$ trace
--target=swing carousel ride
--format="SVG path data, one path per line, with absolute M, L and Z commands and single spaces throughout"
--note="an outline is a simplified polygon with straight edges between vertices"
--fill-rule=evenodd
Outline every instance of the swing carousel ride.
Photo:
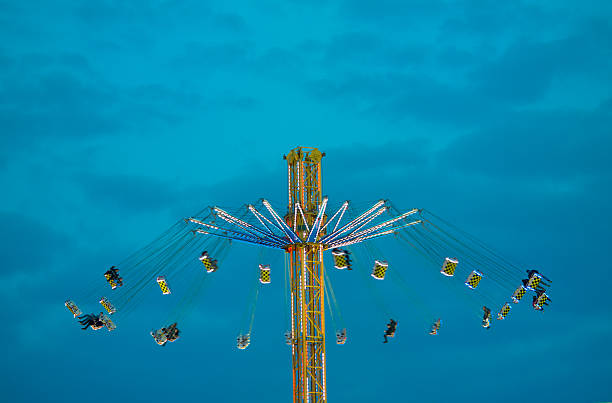
M 493 307 L 498 320 L 506 320 L 512 308 L 531 291 L 533 308 L 540 312 L 551 302 L 546 291 L 551 281 L 536 270 L 525 270 L 513 264 L 474 237 L 424 209 L 398 210 L 389 200 L 379 200 L 364 210 L 356 210 L 351 202 L 345 200 L 338 208 L 330 209 L 328 197 L 323 196 L 321 182 L 321 162 L 325 154 L 315 148 L 297 147 L 284 156 L 288 171 L 288 201 L 286 213 L 281 216 L 265 198 L 232 211 L 216 207 L 210 207 L 177 222 L 155 240 L 103 274 L 106 282 L 98 281 L 76 298 L 65 300 L 65 306 L 84 328 L 115 330 L 119 322 L 137 306 L 143 293 L 157 286 L 161 295 L 173 294 L 173 283 L 189 278 L 179 301 L 164 322 L 164 326 L 150 333 L 154 341 L 162 347 L 180 338 L 179 323 L 191 309 L 198 294 L 202 292 L 209 277 L 222 268 L 222 263 L 236 244 L 244 243 L 281 251 L 285 258 L 286 297 L 290 310 L 290 328 L 285 334 L 285 340 L 292 350 L 293 403 L 326 403 L 326 356 L 325 299 L 333 321 L 337 303 L 329 277 L 324 268 L 324 256 L 330 254 L 336 270 L 353 270 L 364 260 L 371 266 L 371 279 L 381 281 L 392 271 L 396 280 L 406 283 L 398 269 L 384 258 L 382 253 L 373 243 L 373 239 L 393 238 L 408 249 L 423 257 L 430 267 L 436 267 L 445 280 L 465 284 L 466 291 L 482 302 L 482 328 L 490 329 Z M 273 266 L 259 261 L 252 269 L 258 273 L 249 326 L 237 336 L 236 348 L 243 350 L 250 346 L 256 301 L 260 289 L 271 284 Z M 104 310 L 98 314 L 83 314 L 78 304 L 89 303 L 95 297 Z M 383 334 L 385 343 L 396 334 L 398 320 L 391 318 Z M 347 340 L 347 328 L 337 328 L 335 334 L 336 344 L 343 345 Z M 428 333 L 435 336 L 440 330 L 442 320 L 431 317 L 433 323 Z M 359 250 L 365 251 L 366 257 L 358 260 Z

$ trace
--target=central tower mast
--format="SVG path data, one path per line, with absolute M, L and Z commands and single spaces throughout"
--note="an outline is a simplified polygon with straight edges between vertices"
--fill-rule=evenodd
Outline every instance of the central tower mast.
M 322 202 L 321 171 L 321 161 L 324 154 L 315 148 L 298 147 L 290 151 L 286 158 L 288 166 L 288 212 L 285 218 L 287 225 L 295 229 L 300 238 L 307 241 L 290 245 L 285 249 L 290 255 L 290 279 L 292 326 L 291 332 L 292 344 L 293 403 L 326 403 L 325 348 L 324 286 L 323 247 L 321 243 L 307 242 L 308 230 L 313 227 Z

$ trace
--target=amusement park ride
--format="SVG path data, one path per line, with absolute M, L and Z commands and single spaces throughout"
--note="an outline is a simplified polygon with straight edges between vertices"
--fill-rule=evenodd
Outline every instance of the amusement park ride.
M 164 295 L 172 293 L 166 276 L 160 276 L 159 268 L 174 265 L 184 256 L 178 253 L 167 254 L 170 245 L 179 250 L 193 242 L 194 235 L 244 242 L 284 251 L 289 257 L 289 290 L 291 314 L 291 329 L 286 336 L 292 350 L 293 403 L 323 403 L 327 401 L 326 388 L 325 319 L 325 275 L 323 263 L 324 252 L 331 249 L 336 269 L 350 268 L 349 252 L 341 248 L 393 234 L 402 235 L 411 246 L 421 250 L 436 264 L 441 264 L 443 276 L 454 277 L 459 260 L 447 257 L 446 252 L 461 254 L 471 269 L 464 284 L 474 291 L 486 274 L 495 282 L 514 288 L 518 282 L 517 267 L 506 262 L 492 252 L 480 250 L 473 244 L 459 240 L 424 217 L 422 210 L 396 211 L 388 201 L 381 200 L 359 215 L 348 215 L 349 201 L 344 202 L 339 209 L 327 214 L 328 198 L 323 196 L 322 187 L 321 162 L 325 154 L 316 148 L 298 147 L 286 154 L 288 178 L 288 202 L 286 215 L 281 216 L 266 199 L 259 206 L 247 205 L 243 215 L 233 214 L 218 207 L 213 207 L 209 216 L 204 218 L 195 216 L 188 218 L 177 231 L 178 237 L 165 242 L 159 260 L 140 260 L 154 267 L 142 276 L 143 282 L 155 278 Z M 512 302 L 517 303 L 528 290 L 537 292 L 532 306 L 537 310 L 542 310 L 549 300 L 543 288 L 545 277 L 531 269 L 528 276 L 512 295 Z M 151 333 L 155 340 L 161 346 L 180 337 L 176 322 L 167 327 Z M 81 323 L 98 329 L 105 326 L 110 330 L 116 328 L 114 323 L 105 313 L 86 316 Z M 199 258 L 209 274 L 218 269 L 218 262 L 206 250 Z M 371 277 L 380 280 L 384 279 L 388 265 L 387 261 L 375 260 Z M 104 275 L 113 290 L 124 283 L 114 266 Z M 270 283 L 270 266 L 259 265 L 261 284 Z M 99 301 L 110 315 L 118 311 L 108 298 L 104 297 Z M 75 317 L 83 314 L 71 299 L 65 304 Z M 246 348 L 250 342 L 250 333 L 238 338 L 238 348 Z M 505 303 L 497 317 L 503 320 L 510 310 L 510 303 Z M 140 289 L 136 289 L 129 295 L 120 300 L 118 306 L 127 304 Z M 485 315 L 482 326 L 488 329 L 491 311 L 484 306 Z M 338 332 L 338 345 L 346 342 L 346 331 Z M 439 319 L 434 325 L 430 334 L 436 334 L 441 325 Z M 398 323 L 392 320 L 392 331 L 384 334 L 392 336 Z M 193 235 L 183 242 L 185 232 Z

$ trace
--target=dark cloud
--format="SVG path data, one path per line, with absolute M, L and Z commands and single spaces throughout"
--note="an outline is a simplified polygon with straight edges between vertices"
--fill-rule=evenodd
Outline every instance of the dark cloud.
M 174 68 L 192 70 L 198 70 L 201 74 L 224 70 L 230 68 L 243 67 L 248 60 L 250 52 L 253 47 L 251 42 L 243 40 L 218 43 L 190 43 L 183 48 L 180 53 L 170 64 Z
M 344 34 L 335 38 L 327 45 L 325 51 L 326 53 L 325 58 L 332 63 L 341 61 L 357 63 L 360 67 L 366 64 L 370 64 L 377 53 L 379 53 L 385 45 L 383 41 L 380 37 L 363 32 L 353 32 Z
M 211 10 L 207 1 L 188 0 L 179 2 L 165 1 L 134 5 L 127 5 L 117 0 L 105 0 L 95 3 L 81 2 L 74 10 L 75 16 L 84 23 L 106 29 L 115 29 L 122 25 L 126 27 L 130 24 L 147 27 L 156 27 L 163 30 L 172 29 L 183 24 L 200 22 L 211 14 Z M 148 33 L 153 34 L 155 30 L 147 29 Z
M 85 58 L 77 54 L 64 53 L 57 56 L 45 54 L 27 54 L 22 57 L 14 58 L 13 69 L 8 70 L 0 79 L 0 120 L 8 136 L 3 139 L 15 143 L 26 141 L 36 136 L 47 137 L 84 137 L 117 131 L 121 126 L 121 122 L 113 117 L 109 110 L 119 101 L 114 87 L 89 74 L 89 64 Z
M 213 14 L 207 1 L 200 1 L 188 0 L 178 2 L 166 1 L 149 2 L 145 4 L 128 5 L 112 0 L 105 0 L 97 3 L 79 2 L 67 6 L 66 12 L 71 23 L 77 26 L 85 39 L 96 44 L 100 50 L 103 44 L 107 51 L 113 51 L 113 47 L 117 46 L 121 51 L 146 58 L 155 51 L 158 46 L 169 39 L 177 40 L 177 46 L 186 42 L 180 38 L 191 38 L 204 30 L 209 31 L 213 25 L 210 20 Z
M 398 0 L 385 0 L 374 3 L 366 0 L 350 0 L 343 2 L 342 8 L 348 16 L 371 22 L 375 22 L 382 25 L 392 23 L 404 25 L 405 24 L 423 23 L 425 21 L 430 21 L 438 16 L 443 5 L 415 0 L 406 1 Z
M 103 85 L 92 85 L 76 76 L 63 71 L 57 71 L 39 76 L 21 77 L 13 81 L 9 79 L 3 80 L 3 89 L 0 95 L 0 123 L 5 134 L 0 140 L 3 149 L 7 151 L 6 157 L 10 158 L 17 150 L 32 152 L 49 139 L 84 139 L 117 132 L 124 126 L 124 122 L 116 117 L 110 109 L 117 100 L 116 94 L 109 88 Z
M 246 21 L 241 15 L 237 14 L 227 13 L 222 14 L 218 14 L 213 17 L 213 23 L 219 28 L 235 33 L 243 33 L 248 31 L 248 27 Z
M 209 110 L 227 109 L 236 110 L 248 110 L 252 109 L 257 106 L 258 102 L 256 98 L 248 95 L 244 95 L 232 93 L 225 93 L 220 95 L 213 100 L 208 100 L 208 104 L 207 106 Z
M 365 32 L 349 32 L 332 38 L 324 47 L 323 64 L 331 68 L 339 66 L 360 70 L 368 68 L 376 70 L 383 68 L 389 71 L 412 68 L 421 64 L 424 60 L 426 52 L 425 48 L 415 45 L 405 45 L 397 44 L 380 36 Z
M 92 71 L 89 60 L 85 56 L 81 54 L 75 53 L 62 53 L 57 56 L 59 64 L 71 69 L 71 70 L 78 71 L 88 74 L 93 72 Z
M 24 39 L 32 39 L 36 34 L 35 30 L 23 22 L 30 20 L 30 16 L 26 16 L 26 8 L 17 2 L 9 1 L 2 1 L 0 4 L 0 36 L 4 38 L 9 38 L 10 37 Z M 3 47 L 7 45 L 7 43 L 3 43 Z
M 473 68 L 473 67 L 477 61 L 477 56 L 474 51 L 464 49 L 454 46 L 446 47 L 438 50 L 436 58 L 440 65 L 451 67 L 454 69 L 459 69 L 463 71 L 467 68 Z
M 268 170 L 266 165 L 259 161 L 252 161 L 244 168 L 243 173 L 235 177 L 213 184 L 194 186 L 183 189 L 183 200 L 172 210 L 177 214 L 194 213 L 209 205 L 216 205 L 233 209 L 239 209 L 246 204 L 251 204 L 262 198 L 269 200 L 276 208 L 283 209 L 285 201 L 283 197 L 286 192 L 278 185 L 285 182 L 281 172 Z
M 609 38 L 612 37 L 612 30 L 608 24 L 597 22 L 584 28 L 581 32 L 573 34 L 565 38 L 543 42 L 533 41 L 525 39 L 512 45 L 496 60 L 479 68 L 472 74 L 472 78 L 486 95 L 494 99 L 517 103 L 532 102 L 542 97 L 549 89 L 554 78 L 560 75 L 579 74 L 588 79 L 590 74 L 599 74 L 612 68 L 612 44 Z
M 33 276 L 37 272 L 49 265 L 53 265 L 62 255 L 62 248 L 66 247 L 68 240 L 67 236 L 57 229 L 53 228 L 49 222 L 48 217 L 42 216 L 36 218 L 26 216 L 20 213 L 0 212 L 0 221 L 3 227 L 0 252 L 0 259 L 2 263 L 0 270 L 5 277 L 17 273 L 22 273 Z
M 188 86 L 171 86 L 153 83 L 120 86 L 109 80 L 92 66 L 87 57 L 80 53 L 28 53 L 10 58 L 0 71 L 0 122 L 6 135 L 2 137 L 4 151 L 15 148 L 36 147 L 32 140 L 67 138 L 80 141 L 94 137 L 112 135 L 133 130 L 153 127 L 157 129 L 177 124 L 187 116 L 197 116 L 196 111 L 227 109 L 248 109 L 254 106 L 255 100 L 252 96 L 228 92 L 217 94 L 210 93 L 206 99 L 202 93 Z M 9 158 L 9 154 L 5 154 L 2 159 Z
M 422 64 L 430 56 L 422 49 L 397 46 L 374 35 L 362 33 L 352 33 L 337 37 L 324 47 L 323 59 L 327 65 L 334 67 L 329 74 L 308 83 L 306 89 L 322 101 L 340 102 L 342 108 L 350 107 L 359 113 L 365 113 L 397 121 L 409 116 L 431 122 L 441 122 L 440 114 L 444 114 L 444 123 L 463 127 L 480 127 L 510 118 L 516 107 L 539 100 L 548 94 L 553 85 L 560 85 L 556 79 L 574 76 L 584 80 L 605 80 L 603 71 L 609 71 L 612 51 L 609 39 L 609 25 L 597 22 L 563 39 L 542 42 L 525 39 L 510 46 L 497 58 L 481 57 L 486 48 L 466 50 L 457 46 L 433 52 L 443 64 L 442 69 L 458 67 L 446 80 L 440 80 L 426 71 Z
M 6 98 L 1 100 L 3 107 L 10 105 L 14 107 L 31 111 L 41 111 L 56 116 L 63 114 L 67 117 L 71 115 L 83 115 L 87 113 L 87 104 L 112 106 L 117 100 L 115 93 L 108 86 L 84 82 L 74 75 L 64 71 L 57 71 L 42 76 L 32 83 L 26 83 L 28 77 L 23 77 L 21 85 L 8 89 L 5 94 Z
M 111 0 L 103 1 L 94 4 L 89 3 L 78 5 L 76 12 L 77 16 L 85 22 L 89 24 L 95 23 L 96 24 L 116 22 L 119 18 L 126 19 L 142 17 L 147 15 L 150 8 L 144 8 L 140 11 L 137 7 L 128 5 L 127 7 L 117 7 L 117 4 Z
M 89 199 L 90 203 L 103 206 L 110 211 L 116 211 L 136 213 L 155 211 L 161 211 L 179 203 L 182 195 L 180 189 L 173 187 L 171 183 L 162 182 L 150 177 L 136 177 L 124 175 L 107 175 L 87 174 L 89 175 L 79 175 L 77 185 Z
M 481 172 L 489 176 L 496 175 L 521 177 L 536 181 L 546 178 L 552 178 L 572 180 L 612 174 L 612 165 L 607 161 L 606 153 L 612 146 L 612 138 L 610 130 L 612 126 L 612 109 L 607 102 L 593 111 L 573 110 L 527 111 L 513 113 L 502 121 L 473 133 L 462 136 L 449 146 L 441 159 L 448 161 L 452 158 L 454 168 Z
M 8 0 L 3 0 L 1 1 L 0 2 L 0 9 L 3 13 L 8 12 L 14 12 L 19 9 L 15 3 Z
M 173 181 L 164 181 L 150 177 L 139 177 L 126 175 L 82 174 L 75 176 L 74 183 L 76 190 L 87 197 L 88 203 L 111 213 L 118 211 L 122 214 L 148 215 L 152 212 L 159 214 L 169 214 L 176 218 L 184 217 L 200 210 L 204 207 L 217 204 L 224 207 L 237 208 L 247 203 L 253 203 L 260 198 L 266 198 L 276 202 L 283 193 L 277 185 L 285 182 L 279 172 L 270 173 L 262 163 L 250 162 L 241 175 L 210 184 L 204 179 L 204 184 L 197 186 L 182 186 Z M 215 167 L 207 167 L 203 161 L 203 177 L 214 176 Z
M 441 14 L 442 19 L 438 29 L 438 39 L 445 43 L 459 42 L 469 38 L 469 42 L 484 43 L 491 43 L 507 35 L 515 35 L 517 28 L 524 35 L 538 35 L 537 29 L 543 22 L 555 26 L 560 17 L 550 10 L 543 8 L 540 4 L 521 1 L 502 3 L 490 0 L 480 2 L 478 7 L 470 7 L 470 1 L 461 1 L 447 2 L 444 10 Z
M 296 76 L 301 76 L 308 59 L 304 58 L 299 52 L 277 47 L 273 47 L 256 58 L 253 62 L 253 67 L 257 69 L 260 74 L 277 79 L 282 78 L 286 80 L 294 80 Z
M 416 74 L 389 74 L 354 75 L 336 80 L 323 79 L 308 84 L 308 90 L 322 101 L 331 101 L 340 102 L 344 107 L 349 106 L 356 107 L 357 112 L 364 112 L 387 119 L 398 121 L 411 117 L 444 125 L 459 126 L 474 126 L 493 119 L 503 111 L 497 106 L 480 97 L 470 87 L 453 86 L 426 75 Z M 439 119 L 443 115 L 445 119 Z
M 421 167 L 429 164 L 429 155 L 432 145 L 431 140 L 424 136 L 414 135 L 411 139 L 406 139 L 379 144 L 353 144 L 349 147 L 336 147 L 324 150 L 329 155 L 324 160 L 326 173 L 327 171 L 333 179 L 340 181 L 348 176 L 356 178 L 366 175 L 384 176 L 388 172 L 399 168 L 403 174 L 416 167 Z M 372 164 L 376 166 L 376 170 L 372 171 Z M 350 167 L 349 171 L 345 167 Z
M 2 50 L 4 49 L 0 49 L 0 74 L 4 74 L 5 73 L 12 68 L 13 60 Z
M 129 118 L 130 120 L 127 124 L 133 127 L 144 126 L 148 126 L 151 124 L 162 123 L 166 126 L 176 124 L 186 116 L 191 115 L 191 111 L 200 110 L 204 101 L 201 94 L 188 88 L 184 89 L 178 89 L 159 84 L 146 84 L 124 89 L 121 95 L 120 114 Z
M 491 65 L 485 66 L 476 71 L 473 76 L 475 81 L 479 81 L 481 89 L 486 95 L 495 98 L 517 102 L 528 102 L 537 100 L 544 95 L 550 86 L 555 67 L 560 61 L 555 59 L 554 51 L 550 47 L 527 43 L 522 43 L 514 46 L 505 53 L 501 58 Z

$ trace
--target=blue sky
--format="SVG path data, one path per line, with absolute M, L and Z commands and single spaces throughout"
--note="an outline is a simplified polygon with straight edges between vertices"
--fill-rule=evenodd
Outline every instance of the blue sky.
M 555 281 L 551 307 L 542 316 L 522 305 L 489 332 L 470 322 L 467 303 L 442 286 L 434 274 L 414 287 L 444 319 L 443 332 L 432 339 L 405 297 L 388 296 L 401 316 L 397 337 L 388 346 L 379 343 L 386 317 L 376 310 L 364 281 L 330 272 L 350 335 L 346 346 L 328 345 L 328 400 L 367 402 L 389 396 L 398 401 L 598 402 L 612 400 L 611 304 L 608 296 L 612 279 L 606 264 L 610 250 L 612 151 L 612 3 L 604 1 L 479 1 L 274 1 L 23 2 L 0 0 L 0 172 L 2 232 L 2 319 L 6 326 L 0 386 L 11 401 L 136 401 L 156 399 L 242 401 L 285 401 L 291 396 L 290 353 L 283 341 L 283 303 L 281 284 L 259 299 L 253 345 L 242 352 L 233 347 L 249 289 L 240 255 L 233 258 L 200 300 L 179 342 L 160 350 L 147 333 L 163 315 L 145 307 L 116 334 L 81 332 L 63 306 L 63 300 L 175 222 L 207 205 L 237 206 L 265 196 L 282 208 L 286 200 L 286 168 L 281 156 L 297 145 L 318 147 L 325 152 L 323 186 L 331 201 L 389 199 L 402 208 L 424 207 L 458 224 L 519 264 L 539 268 Z M 405 278 L 436 271 L 401 251 L 396 243 L 378 244 L 394 256 L 406 256 Z

